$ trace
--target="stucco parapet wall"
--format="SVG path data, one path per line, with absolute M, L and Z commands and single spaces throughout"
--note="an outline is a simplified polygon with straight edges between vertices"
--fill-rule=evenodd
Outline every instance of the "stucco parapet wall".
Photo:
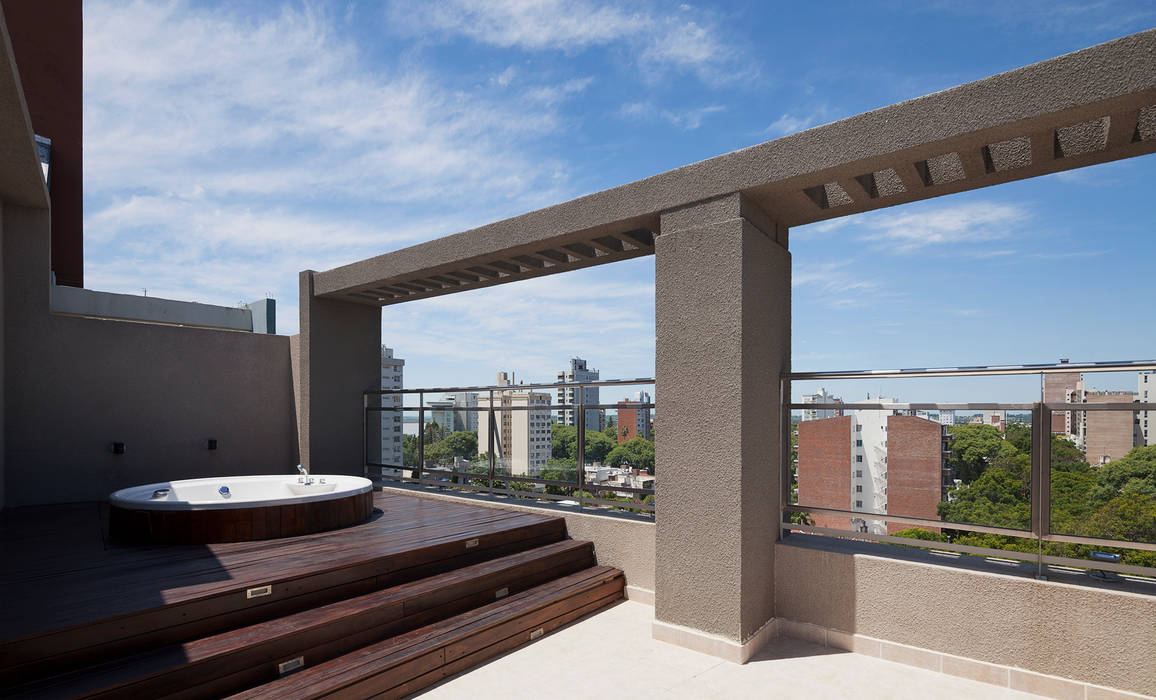
M 907 655 L 911 658 L 961 657 L 979 662 L 1144 694 L 1156 694 L 1156 586 L 1138 581 L 1103 585 L 1077 572 L 1049 568 L 1049 581 L 1035 580 L 1033 566 L 950 553 L 940 555 L 924 550 L 793 534 L 775 547 L 776 615 L 785 634 L 799 636 L 810 629 L 817 637 L 880 640 L 923 651 Z
M 315 293 L 367 304 L 386 305 L 650 254 L 660 213 L 740 191 L 786 227 L 1156 151 L 1156 30 L 1151 30 L 720 156 L 543 209 L 317 274 Z
M 53 285 L 51 297 L 51 309 L 53 313 L 90 317 L 244 331 L 254 331 L 254 306 L 259 306 L 263 314 L 269 300 L 245 307 L 226 307 L 207 304 L 133 295 L 110 293 L 72 287 Z M 266 321 L 263 317 L 262 329 Z
M 32 129 L 31 122 L 3 12 L 0 12 L 0 201 L 29 207 L 46 208 L 49 202 L 48 192 L 41 167 Z
M 575 539 L 593 541 L 598 563 L 623 569 L 626 577 L 628 597 L 653 605 L 655 585 L 655 525 L 653 521 L 628 514 L 601 513 L 561 505 L 541 504 L 519 499 L 501 498 L 479 493 L 440 491 L 414 485 L 386 485 L 384 490 L 425 498 L 453 501 L 488 507 L 565 518 L 568 536 Z

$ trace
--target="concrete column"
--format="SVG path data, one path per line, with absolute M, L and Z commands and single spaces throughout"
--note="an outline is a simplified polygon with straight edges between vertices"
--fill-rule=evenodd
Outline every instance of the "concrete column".
M 296 372 L 300 455 L 302 463 L 315 473 L 363 475 L 363 391 L 380 387 L 381 308 L 315 297 L 313 291 L 313 270 L 300 273 L 300 334 L 296 349 L 298 368 Z
M 781 437 L 779 379 L 790 366 L 790 263 L 785 228 L 738 193 L 663 213 L 656 243 L 656 397 L 662 406 L 656 413 L 656 583 L 655 637 L 742 663 L 772 635 L 774 610 L 774 557 L 780 490 Z

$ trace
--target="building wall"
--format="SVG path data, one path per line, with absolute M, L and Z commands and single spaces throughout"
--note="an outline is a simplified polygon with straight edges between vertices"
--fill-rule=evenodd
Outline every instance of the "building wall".
M 798 426 L 798 505 L 831 508 L 846 510 L 852 507 L 852 449 L 848 437 L 852 431 L 852 416 L 800 422 Z M 817 514 L 813 516 L 816 526 L 842 529 L 850 529 L 849 518 Z
M 937 507 L 942 498 L 943 428 L 939 423 L 917 417 L 894 415 L 888 418 L 887 509 L 890 514 L 938 519 Z M 900 523 L 887 523 L 888 532 L 893 533 L 911 527 Z M 939 528 L 924 528 L 938 532 Z
M 1134 445 L 1135 412 L 1129 411 L 1088 411 L 1082 413 L 1085 452 L 1088 462 L 1095 465 L 1120 459 L 1128 453 Z M 1135 397 L 1131 392 L 1099 392 L 1087 391 L 1084 399 L 1088 403 L 1126 403 L 1133 402 Z
M 1047 403 L 1063 403 L 1068 401 L 1070 392 L 1076 392 L 1081 381 L 1081 373 L 1071 373 L 1045 374 L 1043 382 L 1043 400 Z M 1065 412 L 1055 412 L 1052 416 L 1052 433 L 1057 435 L 1064 434 L 1070 434 L 1072 430 L 1070 423 L 1071 417 Z
M 865 554 L 835 551 L 790 542 L 794 537 L 776 545 L 775 582 L 776 617 L 988 662 L 1146 694 L 1156 694 L 1156 597 L 1092 584 L 1039 581 L 1027 575 L 1018 576 Z
M 51 266 L 58 284 L 83 288 L 82 167 L 82 10 L 80 0 L 58 0 L 54 2 L 3 2 L 3 9 L 33 129 L 37 134 L 51 139 L 51 179 L 49 185 L 52 211 L 51 230 Z
M 404 466 L 403 437 L 404 413 L 400 411 L 384 411 L 379 414 L 381 449 L 380 460 L 382 464 Z M 404 385 L 404 359 L 396 358 L 392 349 L 382 346 L 381 369 L 381 389 L 402 389 Z M 382 406 L 403 406 L 402 394 L 382 395 Z
M 618 444 L 624 443 L 639 436 L 647 440 L 652 440 L 650 413 L 650 408 L 636 408 L 641 403 L 651 404 L 650 395 L 643 392 L 641 401 L 619 401 L 617 410 Z
M 1139 411 L 1137 416 L 1139 433 L 1137 442 L 1137 446 L 1147 446 L 1156 445 L 1156 411 Z M 1140 403 L 1156 403 L 1156 372 L 1139 372 L 1137 379 L 1138 385 L 1137 398 Z
M 557 382 L 592 381 L 599 379 L 599 371 L 588 368 L 586 361 L 580 358 L 571 358 L 567 369 L 557 372 Z M 585 414 L 585 426 L 587 430 L 598 431 L 603 430 L 603 412 L 599 409 L 586 409 Z M 578 389 L 574 387 L 564 387 L 557 390 L 557 399 L 560 404 L 574 405 L 578 404 Z M 582 390 L 582 402 L 587 405 L 595 405 L 600 403 L 599 387 L 587 387 Z M 577 411 L 572 409 L 559 410 L 559 419 L 562 424 L 572 426 L 577 426 Z
M 4 380 L 6 429 L 5 500 L 8 506 L 105 499 L 112 490 L 139 484 L 196 477 L 293 472 L 298 459 L 289 337 L 253 333 L 53 315 L 49 313 L 49 214 L 46 210 L 5 206 L 3 213 Z M 124 455 L 112 455 L 108 445 L 115 441 L 127 444 Z M 214 452 L 204 447 L 208 438 L 219 440 Z
M 545 392 L 509 391 L 495 392 L 494 401 L 495 407 L 543 406 L 536 410 L 495 410 L 495 448 L 501 464 L 512 475 L 537 476 L 546 465 L 551 455 L 551 424 L 550 395 Z M 479 453 L 488 450 L 489 411 L 479 411 Z M 480 396 L 477 401 L 480 408 L 488 409 L 490 405 L 490 396 Z

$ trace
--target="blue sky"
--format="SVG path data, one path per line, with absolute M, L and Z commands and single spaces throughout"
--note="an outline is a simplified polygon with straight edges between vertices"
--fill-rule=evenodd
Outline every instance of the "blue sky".
M 1156 26 L 1156 2 L 690 3 L 508 0 L 432 2 L 114 2 L 85 0 L 85 276 L 89 288 L 231 305 L 269 295 L 278 299 L 280 332 L 297 331 L 297 271 L 327 268 L 445 235 Z M 1156 358 L 1156 326 L 1151 320 L 1156 218 L 1151 190 L 1156 161 L 1150 156 L 793 229 L 793 361 L 797 370 Z M 610 378 L 654 374 L 653 259 L 642 259 L 384 309 L 382 339 L 407 360 L 407 386 L 489 383 L 501 368 L 530 380 L 547 380 L 577 354 Z M 1031 386 L 1018 382 L 870 387 L 911 400 L 1031 400 Z

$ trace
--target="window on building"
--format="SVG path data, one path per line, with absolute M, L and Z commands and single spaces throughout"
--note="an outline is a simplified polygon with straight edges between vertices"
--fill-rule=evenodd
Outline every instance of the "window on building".
M 862 478 L 863 474 L 863 472 L 860 468 L 860 470 L 856 470 L 855 476 L 858 478 Z
M 863 489 L 862 485 L 856 485 L 856 492 L 858 493 L 862 493 Z
M 856 424 L 855 427 L 855 432 L 861 432 L 862 428 L 862 425 L 860 424 Z
M 857 447 L 861 447 L 863 446 L 863 442 L 862 439 L 857 439 L 856 441 L 856 445 Z
M 856 455 L 856 462 L 863 462 L 863 455 Z
M 860 508 L 863 507 L 863 501 L 861 500 L 856 500 L 855 503 L 857 505 L 855 506 Z

